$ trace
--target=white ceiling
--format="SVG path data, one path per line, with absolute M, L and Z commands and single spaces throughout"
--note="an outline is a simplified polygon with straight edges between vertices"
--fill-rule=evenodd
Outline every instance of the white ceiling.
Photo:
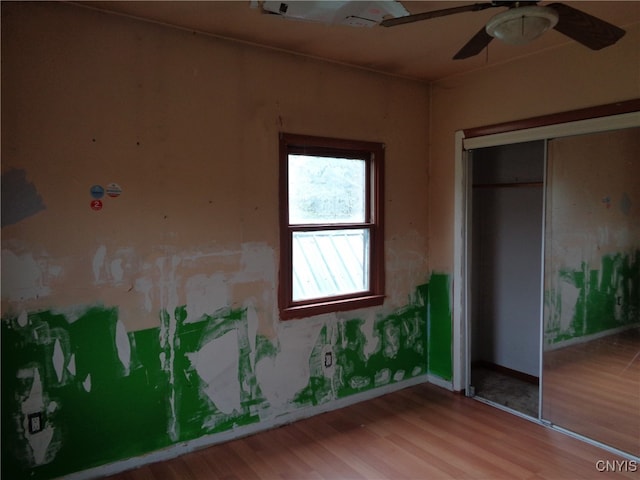
M 489 18 L 506 9 L 492 8 L 477 12 L 469 12 L 388 28 L 377 26 L 371 28 L 321 24 L 284 18 L 278 15 L 263 13 L 260 8 L 252 8 L 250 0 L 230 1 L 133 1 L 111 2 L 100 1 L 80 2 L 84 6 L 105 10 L 210 34 L 351 65 L 404 77 L 426 81 L 434 80 L 500 63 L 568 43 L 573 41 L 553 30 L 526 46 L 510 46 L 494 40 L 480 55 L 464 60 L 452 60 L 453 55 L 476 33 L 480 30 Z M 628 1 L 572 1 L 562 2 L 623 28 L 640 23 L 640 0 Z M 469 4 L 476 2 L 442 1 L 401 1 L 410 14 Z M 628 35 L 618 42 L 632 41 Z

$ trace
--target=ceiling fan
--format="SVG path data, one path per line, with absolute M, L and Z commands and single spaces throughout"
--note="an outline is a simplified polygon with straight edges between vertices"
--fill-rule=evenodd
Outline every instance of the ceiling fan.
M 465 59 L 479 54 L 495 37 L 510 44 L 525 44 L 538 37 L 548 29 L 552 28 L 591 49 L 598 50 L 614 44 L 625 34 L 625 30 L 563 3 L 554 3 L 544 6 L 538 6 L 536 1 L 493 1 L 484 3 L 478 3 L 387 19 L 379 23 L 383 26 L 389 27 L 471 11 L 478 11 L 498 7 L 509 7 L 507 10 L 496 15 L 457 52 L 453 59 Z

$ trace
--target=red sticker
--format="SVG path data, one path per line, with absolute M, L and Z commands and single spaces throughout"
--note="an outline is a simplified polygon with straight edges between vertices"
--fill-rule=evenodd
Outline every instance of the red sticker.
M 98 211 L 102 209 L 103 208 L 103 204 L 101 200 L 92 200 L 90 205 L 92 210 Z

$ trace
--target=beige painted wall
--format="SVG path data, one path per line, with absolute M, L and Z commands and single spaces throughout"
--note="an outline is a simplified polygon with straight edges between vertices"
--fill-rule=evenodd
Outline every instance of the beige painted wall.
M 494 124 L 632 99 L 640 98 L 640 25 L 624 26 L 628 33 L 614 46 L 595 52 L 575 43 L 571 43 L 516 61 L 435 82 L 432 86 L 430 170 L 429 209 L 429 244 L 430 268 L 436 271 L 452 273 L 453 267 L 454 169 L 454 133 L 458 130 Z
M 428 88 L 421 84 L 124 18 L 64 4 L 3 4 L 2 135 L 2 170 L 23 169 L 47 208 L 3 230 L 3 311 L 42 308 L 73 309 L 75 305 L 98 303 L 117 306 L 128 331 L 155 326 L 159 309 L 189 303 L 193 315 L 221 307 L 251 304 L 260 314 L 262 331 L 268 333 L 277 320 L 278 204 L 278 131 L 384 142 L 386 146 L 386 221 L 388 297 L 385 309 L 404 304 L 417 285 L 427 281 L 427 174 Z M 103 211 L 90 210 L 90 186 L 116 182 L 124 189 L 120 198 L 105 198 Z
M 561 268 L 581 271 L 582 268 L 599 269 L 602 256 L 626 253 L 632 254 L 640 248 L 640 209 L 638 198 L 640 187 L 640 163 L 637 156 L 640 151 L 640 127 L 553 139 L 549 143 L 548 161 L 549 181 L 547 192 L 547 214 L 546 241 L 549 246 L 547 274 L 553 278 Z
M 45 353 L 33 359 L 10 353 L 15 375 L 3 376 L 3 390 L 16 395 L 11 414 L 15 426 L 26 425 L 28 413 L 47 407 L 46 429 L 32 434 L 24 427 L 11 432 L 12 453 L 3 451 L 3 467 L 25 469 L 7 476 L 24 477 L 30 467 L 46 464 L 60 475 L 123 459 L 114 469 L 128 467 L 307 416 L 342 404 L 333 402 L 356 391 L 373 397 L 401 382 L 425 381 L 427 371 L 425 319 L 412 308 L 424 299 L 415 290 L 428 282 L 427 223 L 429 88 L 424 84 L 192 33 L 57 2 L 2 3 L 2 151 L 3 211 L 29 214 L 2 226 L 2 328 L 37 345 L 15 347 Z M 281 322 L 278 317 L 279 203 L 278 132 L 385 142 L 386 297 L 384 306 Z M 77 423 L 76 396 L 85 407 L 102 413 L 102 427 L 111 432 L 112 419 L 121 419 L 122 432 L 81 456 L 57 454 L 62 449 L 72 452 L 84 439 L 70 432 Z M 375 358 L 347 371 L 340 366 L 346 347 L 343 326 L 352 319 L 360 326 L 358 341 L 363 356 Z M 117 198 L 105 197 L 102 211 L 91 210 L 91 186 L 118 183 L 123 193 Z M 159 408 L 141 407 L 130 425 L 125 404 L 109 400 L 134 384 L 138 403 Z M 385 319 L 401 325 L 382 337 L 377 330 Z M 6 204 L 5 184 L 23 191 Z M 154 434 L 135 439 L 145 424 L 157 427 Z M 88 327 L 78 336 L 67 333 L 77 324 Z M 389 348 L 382 346 L 401 334 L 405 339 Z M 57 396 L 63 381 L 67 387 L 68 397 Z M 316 387 L 318 375 L 331 387 Z M 389 358 L 389 366 L 379 367 L 381 357 Z M 155 458 L 144 455 L 162 446 Z

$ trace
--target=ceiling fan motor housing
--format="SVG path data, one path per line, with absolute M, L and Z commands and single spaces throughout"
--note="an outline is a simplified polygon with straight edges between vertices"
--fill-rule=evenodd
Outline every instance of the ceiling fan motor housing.
M 516 45 L 522 45 L 530 42 L 557 24 L 559 17 L 557 12 L 553 9 L 549 7 L 537 6 L 524 6 L 510 9 L 492 17 L 486 25 L 486 32 L 491 36 L 509 44 Z

